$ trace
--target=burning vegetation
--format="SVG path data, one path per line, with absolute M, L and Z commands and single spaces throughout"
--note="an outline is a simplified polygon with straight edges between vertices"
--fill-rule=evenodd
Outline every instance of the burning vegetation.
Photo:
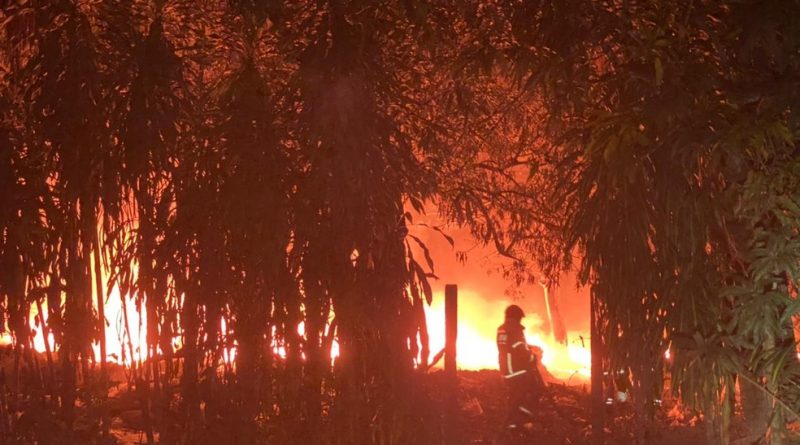
M 800 274 L 800 42 L 798 1 L 488 1 L 214 0 L 13 0 L 0 2 L 0 444 L 114 444 L 124 420 L 148 444 L 259 444 L 400 445 L 512 440 L 486 419 L 501 419 L 505 391 L 496 369 L 495 330 L 508 303 L 525 305 L 527 339 L 554 386 L 544 394 L 541 417 L 559 425 L 534 424 L 536 435 L 560 441 L 655 443 L 662 425 L 685 418 L 702 426 L 707 444 L 791 443 L 800 413 L 797 285 Z M 457 362 L 440 373 L 436 363 L 448 332 L 441 285 L 460 285 Z M 457 437 L 458 424 L 473 437 Z

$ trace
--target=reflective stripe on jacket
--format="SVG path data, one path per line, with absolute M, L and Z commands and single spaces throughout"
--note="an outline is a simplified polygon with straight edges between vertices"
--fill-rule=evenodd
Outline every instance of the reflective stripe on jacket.
M 525 374 L 531 367 L 534 360 L 524 335 L 524 327 L 520 324 L 507 322 L 497 328 L 497 342 L 500 371 L 506 379 L 513 378 Z

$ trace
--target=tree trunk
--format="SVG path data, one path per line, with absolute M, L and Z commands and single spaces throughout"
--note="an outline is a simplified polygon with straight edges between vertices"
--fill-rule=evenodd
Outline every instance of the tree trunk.
M 37 298 L 36 302 L 38 313 L 37 318 L 42 330 L 48 367 L 48 376 L 46 384 L 46 391 L 52 395 L 52 393 L 55 377 L 53 359 L 51 348 L 49 340 L 50 332 L 49 326 L 45 322 L 41 300 Z
M 94 269 L 96 293 L 96 299 L 98 318 L 98 329 L 100 352 L 100 384 L 103 389 L 103 394 L 107 394 L 107 384 L 108 380 L 107 369 L 107 359 L 106 336 L 105 324 L 106 320 L 104 306 L 105 295 L 101 252 L 99 244 L 99 237 L 95 228 L 94 233 Z M 109 433 L 109 420 L 104 395 L 100 408 L 101 420 L 103 437 L 108 437 Z
M 730 426 L 733 407 L 730 402 L 730 391 L 734 390 L 732 383 L 724 385 L 723 391 L 715 400 L 711 400 L 706 405 L 704 410 L 706 438 L 708 445 L 730 445 Z
M 196 437 L 195 425 L 199 417 L 199 404 L 197 388 L 198 370 L 198 354 L 197 350 L 198 326 L 197 304 L 192 292 L 187 292 L 182 313 L 182 319 L 185 324 L 183 352 L 184 366 L 182 380 L 182 405 L 184 429 L 182 443 L 193 443 Z
M 598 302 L 596 294 L 592 291 L 590 299 L 590 332 L 591 366 L 591 445 L 604 445 L 605 413 L 603 379 L 603 363 L 604 354 L 600 334 Z
M 767 394 L 760 388 L 750 380 L 752 379 L 758 381 L 754 376 L 746 376 L 750 378 L 739 378 L 740 396 L 747 437 L 746 443 L 750 444 L 758 440 L 764 440 L 766 436 L 771 416 L 772 408 Z
M 557 285 L 548 286 L 545 282 L 539 282 L 544 292 L 544 298 L 548 317 L 548 321 L 553 339 L 558 343 L 564 344 L 568 343 L 566 328 L 557 301 L 556 295 Z

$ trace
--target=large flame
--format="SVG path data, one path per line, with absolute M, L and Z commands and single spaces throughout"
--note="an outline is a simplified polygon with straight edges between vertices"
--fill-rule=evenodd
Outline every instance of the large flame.
M 126 296 L 126 307 L 123 306 L 119 288 L 114 286 L 105 301 L 104 308 L 106 319 L 106 327 L 105 332 L 107 361 L 130 366 L 134 363 L 141 363 L 147 358 L 145 349 L 146 341 L 146 308 L 142 305 L 140 313 L 136 308 L 136 304 L 132 297 Z M 31 327 L 34 349 L 39 352 L 44 353 L 49 346 L 51 351 L 55 350 L 53 333 L 49 334 L 46 345 L 43 327 L 40 322 L 40 315 L 37 306 L 32 305 L 29 319 L 36 320 Z M 11 334 L 7 330 L 0 335 L 0 346 L 12 344 L 14 340 Z M 100 361 L 100 343 L 95 341 L 92 345 L 95 360 Z M 48 310 L 46 301 L 43 301 L 41 318 L 47 325 L 48 319 Z M 129 329 L 125 329 L 126 323 Z
M 457 365 L 461 370 L 497 369 L 497 350 L 495 342 L 496 329 L 503 321 L 503 310 L 510 301 L 496 300 L 487 300 L 467 289 L 459 289 L 458 320 Z M 127 314 L 124 310 L 118 288 L 113 287 L 105 306 L 107 320 L 106 336 L 107 360 L 130 367 L 134 363 L 142 363 L 146 358 L 145 351 L 146 315 L 144 306 L 139 313 L 131 297 L 126 297 Z M 542 331 L 543 321 L 536 313 L 529 313 L 522 323 L 526 326 L 526 337 L 529 344 L 537 346 L 543 350 L 542 362 L 553 376 L 566 380 L 582 380 L 590 375 L 591 357 L 589 349 L 584 343 L 585 333 L 569 331 L 567 344 L 557 343 L 549 333 Z M 435 353 L 445 346 L 444 294 L 436 292 L 431 306 L 425 308 L 431 351 Z M 35 349 L 40 352 L 46 351 L 44 336 L 38 322 L 33 328 Z M 224 361 L 229 363 L 233 361 L 236 351 L 234 346 L 224 351 Z M 12 336 L 7 332 L 0 335 L 0 345 L 12 343 Z M 34 305 L 31 314 L 32 319 L 38 318 L 38 311 Z M 334 344 L 333 359 L 339 355 L 338 344 Z M 99 345 L 94 343 L 95 358 L 99 359 Z M 274 351 L 279 355 L 285 355 L 285 351 L 276 346 Z M 226 332 L 225 319 L 221 319 L 221 332 Z M 54 347 L 51 333 L 49 340 L 51 351 Z M 297 329 L 302 336 L 304 330 L 302 324 Z M 47 317 L 46 305 L 43 309 L 45 321 Z M 127 335 L 126 318 L 131 335 Z
M 503 323 L 503 313 L 506 306 L 513 302 L 505 300 L 487 300 L 468 289 L 459 289 L 458 310 L 457 367 L 472 370 L 498 368 L 498 354 L 495 339 L 497 327 Z M 550 334 L 543 331 L 543 321 L 536 313 L 528 313 L 522 324 L 526 327 L 526 337 L 529 344 L 537 346 L 543 350 L 542 363 L 553 376 L 566 380 L 584 379 L 590 375 L 591 359 L 590 351 L 584 341 L 588 336 L 581 332 L 569 331 L 567 344 L 557 343 Z M 437 291 L 431 306 L 426 308 L 431 351 L 435 352 L 443 349 L 445 339 L 444 296 Z M 524 306 L 524 302 L 516 301 L 515 303 Z

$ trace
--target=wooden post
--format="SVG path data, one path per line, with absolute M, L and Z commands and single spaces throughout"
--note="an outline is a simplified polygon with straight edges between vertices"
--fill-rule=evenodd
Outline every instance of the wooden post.
M 458 293 L 457 286 L 453 284 L 449 284 L 445 286 L 445 370 L 448 380 L 454 381 L 456 377 L 457 361 L 456 363 L 457 350 L 456 346 L 457 340 L 458 301 Z
M 447 399 L 445 405 L 445 445 L 453 445 L 461 443 L 459 434 L 458 419 L 458 399 L 457 360 L 457 350 L 456 345 L 457 341 L 458 301 L 458 295 L 457 286 L 449 283 L 445 288 L 445 379 Z

